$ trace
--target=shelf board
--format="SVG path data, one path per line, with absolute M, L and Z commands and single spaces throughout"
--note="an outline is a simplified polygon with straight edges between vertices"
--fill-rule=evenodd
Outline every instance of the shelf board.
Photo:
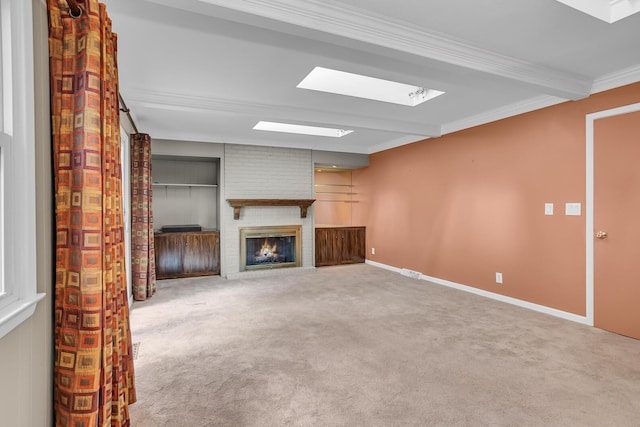
M 348 187 L 353 187 L 353 185 L 349 184 L 314 184 L 315 187 L 327 186 L 331 186 Z
M 155 186 L 176 187 L 195 187 L 212 188 L 216 188 L 219 186 L 216 184 L 191 184 L 169 183 L 155 183 L 155 182 L 151 185 Z
M 297 206 L 300 208 L 301 218 L 306 218 L 308 208 L 316 199 L 226 199 L 234 209 L 234 219 L 238 220 L 240 216 L 240 211 L 242 207 L 251 206 Z

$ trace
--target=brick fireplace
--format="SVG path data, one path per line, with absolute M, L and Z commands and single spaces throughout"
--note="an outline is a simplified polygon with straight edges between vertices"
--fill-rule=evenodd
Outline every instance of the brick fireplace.
M 275 204 L 245 205 L 240 209 L 230 204 L 229 200 L 245 199 L 278 200 L 276 199 L 302 200 L 313 199 L 313 163 L 310 150 L 254 146 L 226 145 L 224 157 L 224 192 L 221 205 L 222 257 L 222 276 L 230 279 L 277 274 L 290 274 L 291 272 L 314 269 L 313 244 L 314 213 L 312 204 L 305 208 L 299 205 L 279 205 Z M 258 267 L 246 265 L 247 250 L 245 238 L 241 234 L 242 230 L 276 230 L 275 234 L 282 233 L 276 229 L 292 226 L 298 228 L 296 236 L 296 258 L 295 265 L 288 264 L 286 269 L 278 265 L 281 256 L 279 247 L 274 251 L 273 244 L 277 242 L 267 240 L 268 247 L 263 255 L 266 266 Z M 266 236 L 260 232 L 260 248 L 250 249 L 255 257 L 255 252 L 261 250 Z M 273 256 L 273 252 L 278 253 L 278 263 Z M 241 262 L 245 257 L 245 265 Z

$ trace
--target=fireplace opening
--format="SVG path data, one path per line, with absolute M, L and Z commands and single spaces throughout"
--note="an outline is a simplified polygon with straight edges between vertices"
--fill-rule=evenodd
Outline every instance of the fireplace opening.
M 268 226 L 264 227 L 248 227 L 240 228 L 240 240 L 241 245 L 240 252 L 240 271 L 262 269 L 296 267 L 301 265 L 301 241 L 300 232 L 301 226 Z

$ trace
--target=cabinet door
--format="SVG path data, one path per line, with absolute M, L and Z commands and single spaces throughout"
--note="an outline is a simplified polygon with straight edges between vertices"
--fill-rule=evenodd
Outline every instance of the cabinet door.
M 338 230 L 330 228 L 317 228 L 315 231 L 315 252 L 316 267 L 332 265 L 336 265 L 340 263 L 341 241 L 339 237 L 340 234 Z
M 159 279 L 181 276 L 183 267 L 182 266 L 184 251 L 183 239 L 182 234 L 172 234 L 157 234 L 154 239 L 155 251 L 156 277 Z
M 184 245 L 183 270 L 184 275 L 206 275 L 219 274 L 219 241 L 217 233 L 184 233 Z
M 365 229 L 362 227 L 354 227 L 352 228 L 345 228 L 340 231 L 342 244 L 341 251 L 341 264 L 362 263 L 365 261 Z

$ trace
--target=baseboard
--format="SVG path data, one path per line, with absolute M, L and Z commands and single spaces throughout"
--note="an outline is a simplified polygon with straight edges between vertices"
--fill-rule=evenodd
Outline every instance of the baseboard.
M 365 262 L 366 264 L 371 265 L 375 267 L 380 268 L 391 271 L 396 273 L 401 274 L 402 270 L 403 269 L 372 261 L 367 259 Z
M 588 320 L 586 316 L 582 316 L 560 310 L 495 293 L 470 286 L 460 284 L 446 280 L 433 277 L 421 274 L 420 280 L 424 280 L 436 284 L 471 293 L 524 308 L 539 312 L 586 325 L 593 326 Z M 375 267 L 380 268 L 401 274 L 403 269 L 372 261 L 366 260 L 367 264 Z

